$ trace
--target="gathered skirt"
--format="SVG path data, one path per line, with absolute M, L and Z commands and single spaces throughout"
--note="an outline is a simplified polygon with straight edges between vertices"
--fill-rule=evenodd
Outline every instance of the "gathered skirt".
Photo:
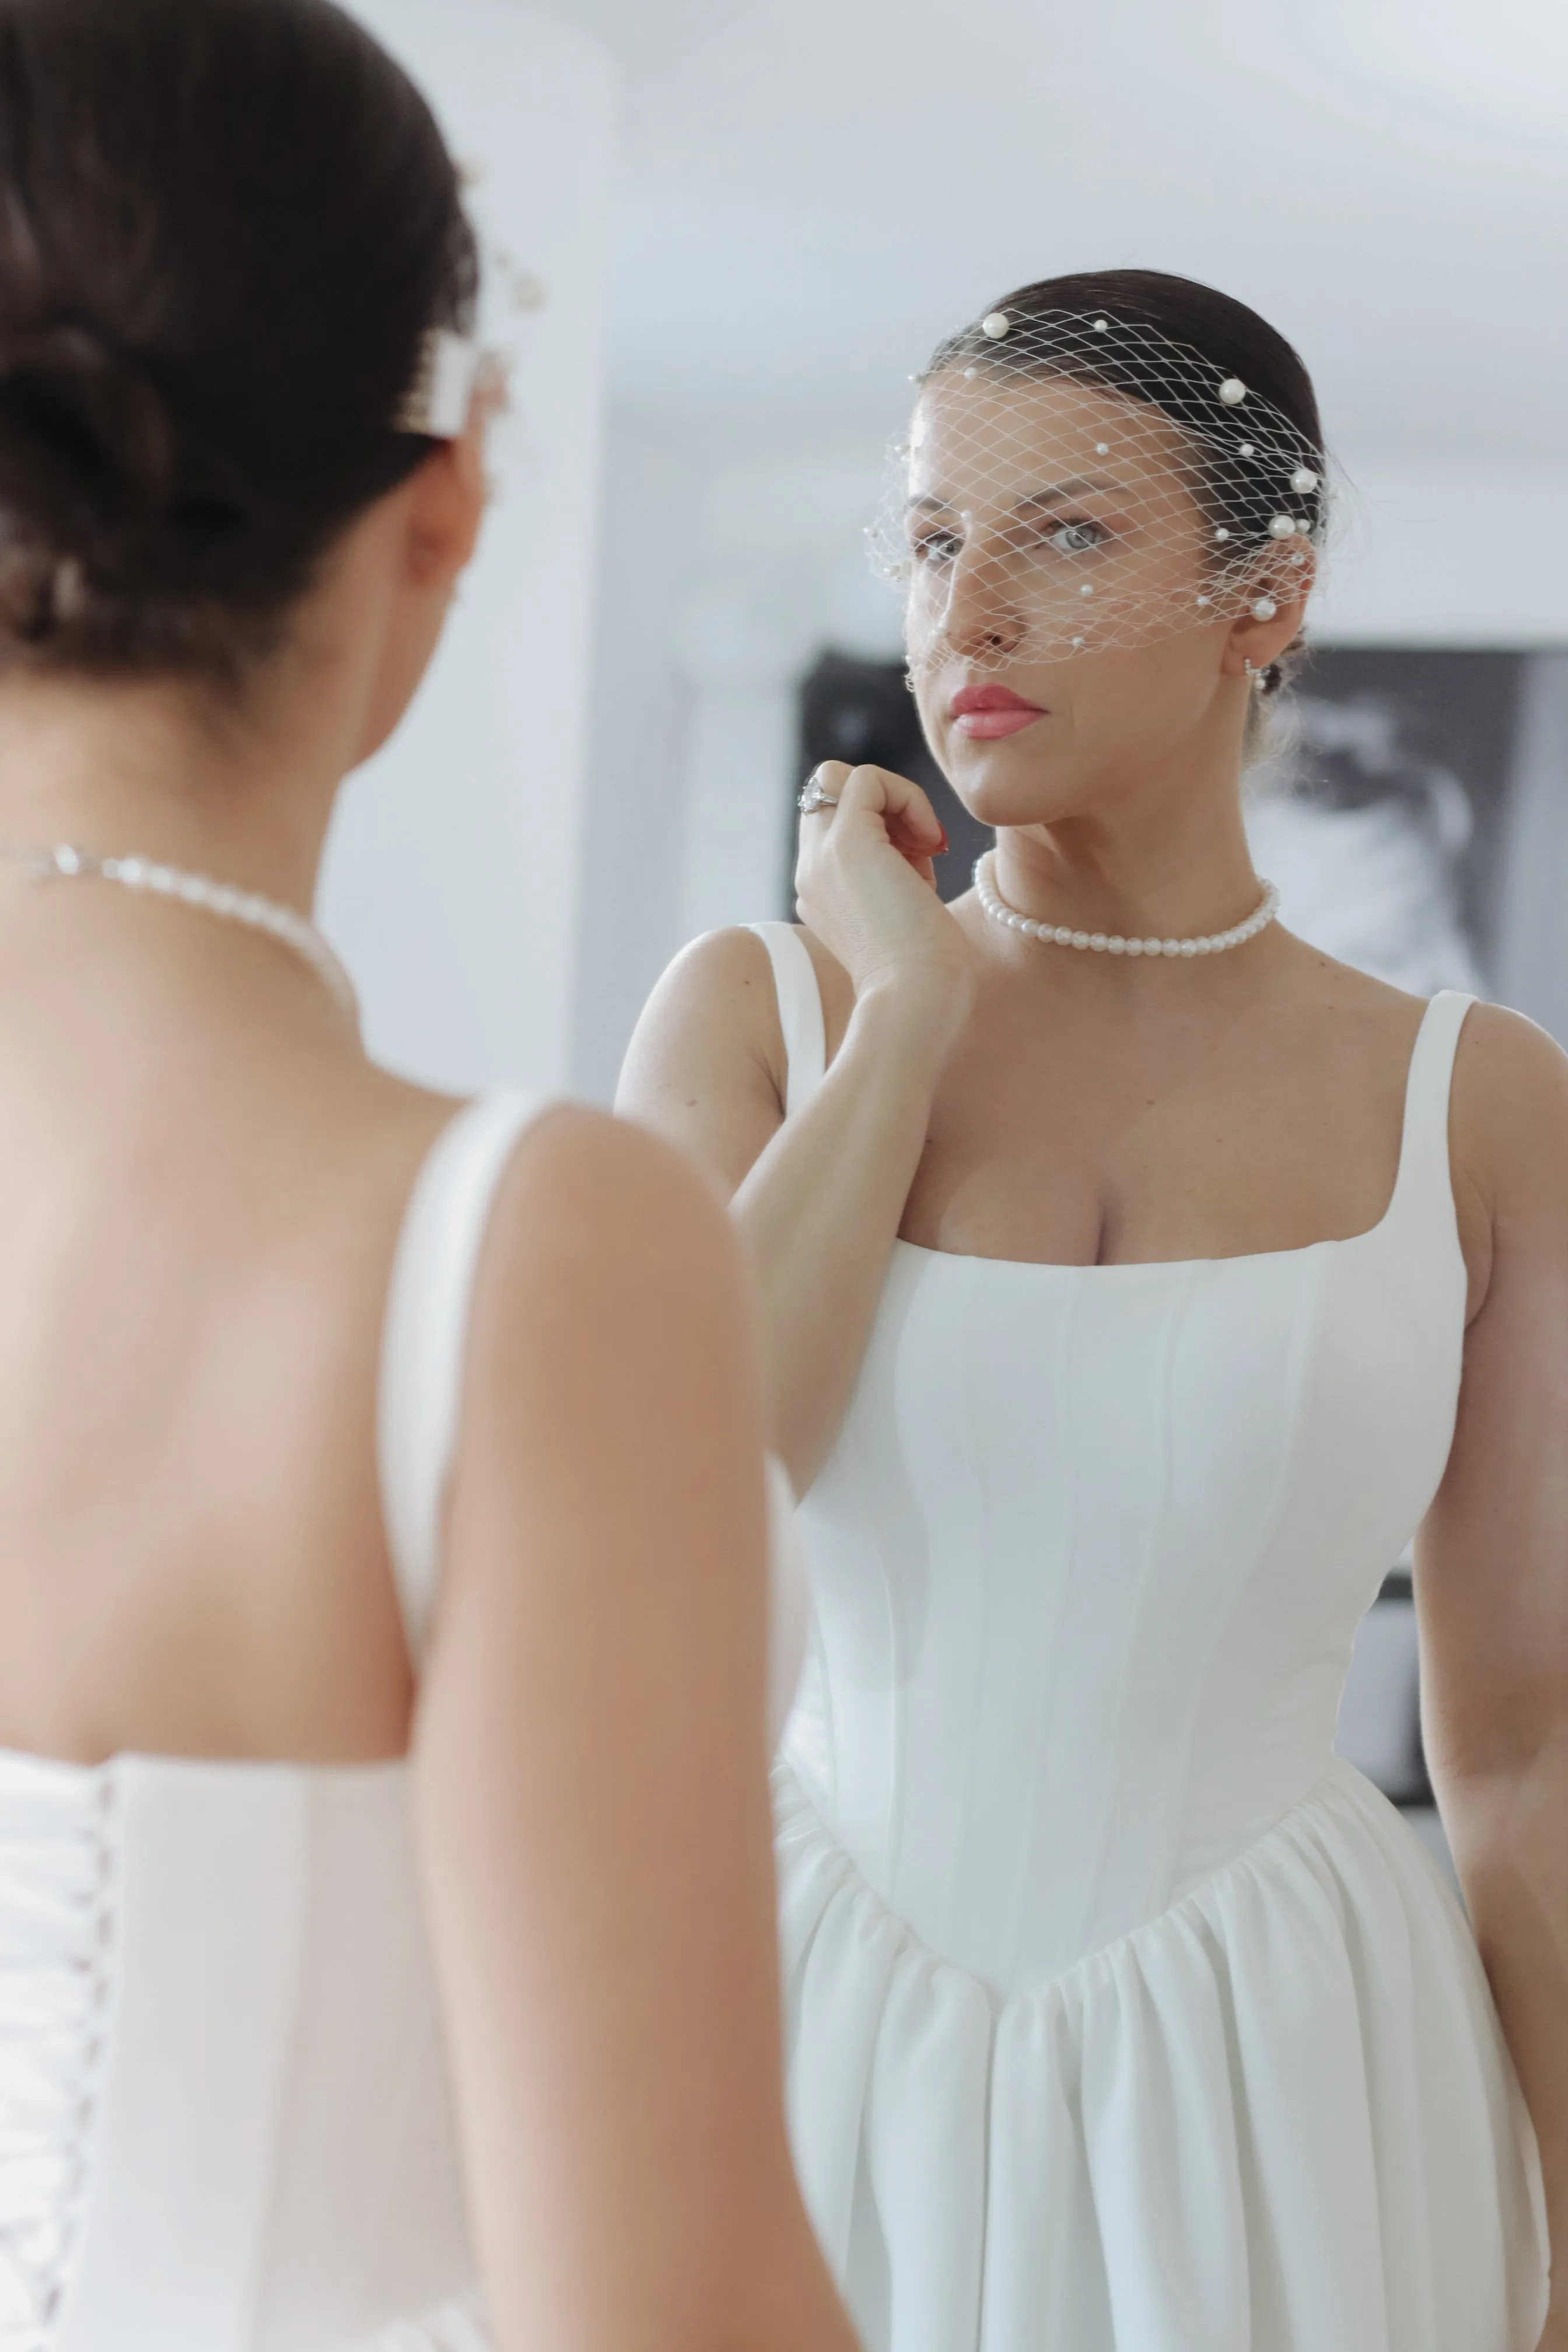
M 786 1763 L 775 1769 L 792 2137 L 807 2203 L 868 2352 L 1535 2352 L 1548 2303 L 1546 2215 L 1536 2138 L 1466 1915 L 1436 1862 L 1380 1790 L 1337 1757 L 1309 1792 L 1261 1836 L 1163 1912 L 1046 1982 L 1003 1995 L 929 1950 L 886 1908 L 829 1833 Z

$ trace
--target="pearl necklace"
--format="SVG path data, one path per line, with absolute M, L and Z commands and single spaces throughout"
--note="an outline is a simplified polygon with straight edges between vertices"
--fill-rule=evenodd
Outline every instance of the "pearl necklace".
M 317 972 L 343 1011 L 357 1018 L 357 997 L 347 971 L 317 927 L 294 908 L 275 900 L 141 856 L 100 856 L 68 844 L 47 848 L 25 845 L 0 845 L 0 857 L 25 866 L 33 878 L 96 878 L 166 898 L 266 933 L 294 951 Z
M 1175 939 L 1141 939 L 1081 931 L 1025 917 L 1000 898 L 987 870 L 995 852 L 987 850 L 975 864 L 973 879 L 984 912 L 994 920 L 1032 937 L 1084 950 L 1137 957 L 1190 958 L 1218 953 L 1247 942 L 1276 919 L 1281 894 L 1273 883 L 1265 883 L 1263 898 L 1254 913 L 1244 922 L 1226 931 L 1197 938 Z

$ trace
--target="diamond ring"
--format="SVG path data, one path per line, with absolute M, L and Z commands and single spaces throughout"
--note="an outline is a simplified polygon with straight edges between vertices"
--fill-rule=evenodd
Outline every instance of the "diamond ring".
M 812 777 L 798 795 L 797 806 L 802 814 L 814 814 L 826 809 L 837 808 L 839 804 L 837 800 L 825 792 L 816 779 Z

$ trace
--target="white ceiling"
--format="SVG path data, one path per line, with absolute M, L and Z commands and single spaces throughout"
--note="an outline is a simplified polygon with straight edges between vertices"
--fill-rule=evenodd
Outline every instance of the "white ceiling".
M 1317 375 L 1331 438 L 1348 459 L 1451 457 L 1475 464 L 1568 467 L 1568 10 L 1562 0 L 533 0 L 605 38 L 622 62 L 628 103 L 613 352 L 616 397 L 714 435 L 858 429 L 897 413 L 907 377 L 939 335 L 1012 284 L 1064 269 L 1138 263 L 1205 278 L 1255 304 L 1297 341 Z

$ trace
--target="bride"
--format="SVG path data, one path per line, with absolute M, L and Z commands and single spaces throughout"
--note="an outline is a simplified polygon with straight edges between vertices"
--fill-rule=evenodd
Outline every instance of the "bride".
M 467 1105 L 405 1083 L 366 1060 L 344 974 L 305 917 L 339 784 L 396 726 L 431 656 L 482 517 L 486 398 L 474 399 L 474 252 L 451 160 L 419 95 L 348 15 L 316 0 L 0 0 L 0 2345 L 5 2352 L 632 2352 L 849 2350 L 850 2337 L 797 2198 L 783 2116 L 764 1731 L 766 1507 L 743 1288 L 721 1207 L 663 1145 L 601 1118 L 498 1090 Z
M 1336 963 L 1284 931 L 1245 845 L 1240 773 L 1301 627 L 1325 519 L 1325 466 L 1313 389 L 1294 351 L 1241 304 L 1182 279 L 1125 270 L 1026 287 L 942 346 L 921 381 L 896 504 L 911 682 L 932 754 L 997 844 L 951 911 L 931 887 L 942 833 L 921 791 L 890 772 L 826 765 L 803 795 L 798 927 L 712 934 L 666 975 L 631 1046 L 622 1105 L 705 1153 L 727 1181 L 764 1286 L 773 1429 L 803 1495 L 816 1600 L 816 1656 L 777 1769 L 793 2134 L 815 2223 L 873 2352 L 1563 2352 L 1568 2293 L 1549 2305 L 1548 2232 L 1568 2244 L 1568 1880 L 1563 1844 L 1568 1692 L 1563 1400 L 1568 1390 L 1568 1067 L 1528 1021 L 1451 992 L 1426 1003 Z M 1358 1620 L 1415 1528 L 1427 1752 L 1469 1912 L 1392 1805 L 1332 1752 L 1337 1705 Z

